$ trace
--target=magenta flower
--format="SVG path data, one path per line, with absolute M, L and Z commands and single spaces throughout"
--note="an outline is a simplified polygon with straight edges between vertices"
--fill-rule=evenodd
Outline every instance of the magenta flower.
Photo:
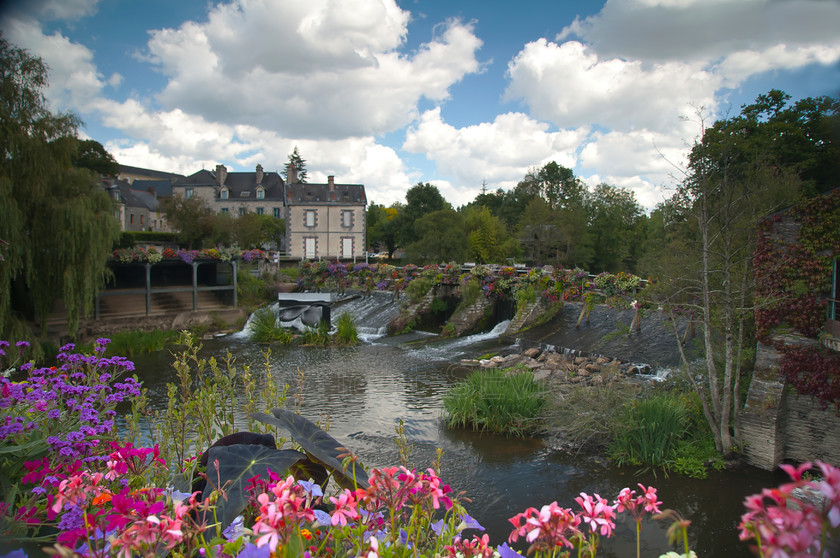
M 347 519 L 354 520 L 358 518 L 357 503 L 354 493 L 348 489 L 344 489 L 344 492 L 339 494 L 339 498 L 330 497 L 330 501 L 334 504 L 335 508 L 331 517 L 331 524 L 334 526 L 339 524 L 343 526 L 347 525 Z
M 581 517 L 582 521 L 588 524 L 592 533 L 600 532 L 602 536 L 610 537 L 615 526 L 615 508 L 596 493 L 592 498 L 585 493 L 581 493 L 575 500 L 583 509 Z

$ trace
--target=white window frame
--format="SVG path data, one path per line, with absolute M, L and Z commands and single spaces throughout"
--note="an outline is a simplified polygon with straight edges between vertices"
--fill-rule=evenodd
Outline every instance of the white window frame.
M 314 259 L 317 255 L 317 237 L 304 237 L 304 257 L 308 259 Z
M 346 210 L 342 210 L 341 222 L 341 226 L 345 228 L 352 228 L 354 223 L 354 212 L 351 210 L 344 209 Z
M 229 190 L 226 188 L 222 188 L 220 192 L 220 199 L 225 200 L 229 199 Z
M 194 195 L 194 189 L 190 187 L 186 187 L 188 188 L 185 188 L 185 199 L 190 199 L 195 196 Z
M 264 199 L 265 197 L 265 190 L 262 188 L 258 188 L 256 192 L 256 198 L 259 199 Z
M 341 237 L 341 257 L 348 259 L 353 257 L 354 241 L 353 237 Z
M 307 209 L 309 210 L 304 210 L 304 226 L 309 228 L 313 228 L 317 226 L 317 214 L 316 210 L 312 209 Z

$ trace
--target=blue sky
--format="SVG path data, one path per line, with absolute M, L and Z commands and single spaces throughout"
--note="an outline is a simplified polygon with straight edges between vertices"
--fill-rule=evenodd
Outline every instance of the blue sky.
M 553 160 L 574 170 L 590 187 L 603 182 L 630 189 L 648 210 L 671 193 L 688 148 L 700 131 L 699 114 L 708 124 L 775 87 L 795 98 L 840 94 L 840 0 L 520 0 L 233 0 L 14 0 L 0 3 L 0 31 L 7 40 L 44 58 L 52 73 L 46 96 L 54 109 L 74 111 L 85 121 L 81 134 L 99 141 L 123 164 L 188 174 L 223 163 L 231 170 L 282 169 L 295 145 L 307 163 L 311 181 L 323 181 L 332 173 L 340 183 L 365 183 L 369 201 L 387 204 L 404 200 L 405 190 L 420 181 L 434 183 L 454 206 L 470 202 L 486 183 L 487 189 L 512 188 L 529 170 Z

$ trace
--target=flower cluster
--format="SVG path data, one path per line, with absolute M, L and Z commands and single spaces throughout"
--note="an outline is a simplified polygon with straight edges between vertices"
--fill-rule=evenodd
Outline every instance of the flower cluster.
M 825 463 L 816 462 L 822 478 L 817 481 L 804 479 L 804 472 L 812 470 L 812 464 L 807 462 L 797 467 L 786 465 L 779 466 L 791 477 L 792 482 L 783 484 L 776 489 L 765 489 L 759 494 L 748 496 L 744 504 L 747 511 L 742 517 L 739 527 L 741 541 L 756 540 L 754 550 L 761 556 L 823 556 L 828 534 L 836 535 L 840 526 L 840 469 Z
M 508 540 L 512 543 L 523 537 L 529 544 L 528 554 L 534 553 L 554 556 L 555 549 L 566 548 L 574 548 L 585 549 L 589 556 L 594 556 L 597 550 L 599 536 L 611 537 L 614 530 L 617 513 L 629 511 L 635 519 L 637 526 L 637 548 L 639 538 L 640 526 L 644 513 L 659 513 L 659 501 L 656 495 L 656 489 L 639 484 L 642 491 L 642 496 L 637 496 L 634 490 L 625 487 L 612 504 L 597 494 L 591 496 L 583 492 L 575 500 L 582 509 L 577 512 L 559 506 L 556 501 L 544 506 L 539 510 L 531 508 L 509 519 L 514 528 Z
M 147 248 L 138 247 L 115 250 L 112 254 L 112 259 L 121 263 L 157 263 L 163 260 L 173 260 L 178 259 L 189 264 L 196 260 L 210 260 L 229 261 L 240 258 L 246 261 L 256 261 L 262 259 L 264 255 L 261 249 L 242 251 L 236 246 L 221 247 L 198 250 L 186 250 L 182 249 L 176 250 L 166 246 L 161 253 L 153 247 Z

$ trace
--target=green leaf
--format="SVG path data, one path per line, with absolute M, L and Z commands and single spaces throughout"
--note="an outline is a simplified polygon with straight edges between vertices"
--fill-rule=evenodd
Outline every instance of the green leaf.
M 202 494 L 202 501 L 206 500 L 214 490 L 214 486 L 217 482 L 224 489 L 226 498 L 219 498 L 216 504 L 216 519 L 223 528 L 227 527 L 247 506 L 247 495 L 245 490 L 248 480 L 256 476 L 269 480 L 268 469 L 281 475 L 297 462 L 307 458 L 304 454 L 294 450 L 278 450 L 259 445 L 235 444 L 237 445 L 211 447 L 208 452 L 209 456 L 207 470 L 208 482 Z M 218 462 L 218 469 L 214 463 Z
M 303 417 L 287 410 L 276 408 L 271 410 L 273 416 L 262 413 L 251 413 L 252 418 L 287 431 L 291 436 L 307 453 L 310 458 L 331 470 L 336 481 L 341 487 L 353 489 L 356 487 L 369 488 L 368 477 L 361 463 L 357 461 L 350 461 L 346 468 L 342 463 L 343 456 L 349 452 L 346 448 L 315 424 Z

